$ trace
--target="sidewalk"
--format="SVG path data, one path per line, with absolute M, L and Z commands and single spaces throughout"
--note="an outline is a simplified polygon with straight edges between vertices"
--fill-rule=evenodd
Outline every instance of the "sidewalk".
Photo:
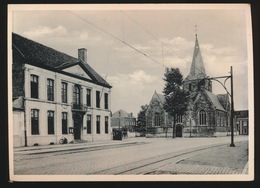
M 143 138 L 127 138 L 129 139 L 117 140 L 108 140 L 91 142 L 77 143 L 60 144 L 50 145 L 37 146 L 19 147 L 13 149 L 14 153 L 25 154 L 32 154 L 49 153 L 61 151 L 74 150 L 80 150 L 80 149 L 96 147 L 107 146 L 119 145 L 128 144 L 133 144 L 139 142 L 146 142 L 148 141 Z
M 212 150 L 190 157 L 181 160 L 175 163 L 169 164 L 154 171 L 147 174 L 248 174 L 248 142 L 238 142 L 235 147 L 224 146 L 213 148 Z

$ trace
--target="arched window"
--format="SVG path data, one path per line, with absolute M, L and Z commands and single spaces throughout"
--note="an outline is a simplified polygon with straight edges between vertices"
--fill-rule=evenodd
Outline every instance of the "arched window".
M 206 125 L 206 112 L 203 110 L 202 109 L 199 113 L 199 124 L 202 125 Z
M 193 84 L 189 83 L 189 91 L 193 90 L 192 89 L 192 85 Z
M 182 115 L 177 115 L 176 123 L 183 123 L 182 119 Z
M 160 126 L 160 117 L 159 113 L 155 113 L 154 120 L 154 126 Z

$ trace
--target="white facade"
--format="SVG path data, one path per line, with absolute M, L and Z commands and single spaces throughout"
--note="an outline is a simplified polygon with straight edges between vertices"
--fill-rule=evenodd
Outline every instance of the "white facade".
M 24 146 L 25 142 L 25 139 L 27 140 L 27 145 L 31 146 L 35 144 L 43 145 L 47 145 L 51 143 L 58 144 L 60 139 L 64 136 L 70 142 L 77 139 L 82 140 L 86 140 L 92 142 L 98 140 L 111 140 L 110 109 L 111 94 L 110 88 L 99 85 L 83 79 L 62 73 L 62 71 L 74 74 L 77 72 L 83 75 L 77 75 L 89 79 L 90 78 L 79 65 L 74 65 L 75 68 L 71 67 L 60 71 L 55 71 L 27 64 L 24 64 L 24 114 L 18 113 L 13 113 L 14 124 L 19 125 L 14 127 L 14 146 Z M 80 109 L 73 108 L 73 89 L 76 84 L 80 87 Z M 31 75 L 34 75 L 38 77 L 38 98 L 32 98 L 31 93 Z M 47 87 L 48 79 L 52 79 L 54 82 L 54 101 L 47 100 Z M 39 112 L 38 117 L 38 133 L 33 133 L 32 128 L 32 110 L 35 110 Z M 54 113 L 53 119 L 54 129 L 54 133 L 50 134 L 48 132 L 48 110 Z M 62 134 L 62 113 L 67 113 L 67 134 Z M 74 121 L 75 114 L 81 114 L 82 118 L 79 123 L 79 129 L 77 129 L 77 137 L 75 137 L 75 119 Z M 67 102 L 62 102 L 62 83 L 67 83 Z M 91 115 L 91 133 L 87 133 L 87 115 Z M 87 107 L 87 89 L 91 89 L 91 105 Z M 100 91 L 100 107 L 96 107 L 96 91 Z M 100 116 L 100 133 L 97 132 L 97 117 Z M 105 110 L 105 93 L 107 97 L 108 108 Z M 24 126 L 26 129 L 26 139 L 24 135 Z M 69 131 L 73 129 L 73 133 Z

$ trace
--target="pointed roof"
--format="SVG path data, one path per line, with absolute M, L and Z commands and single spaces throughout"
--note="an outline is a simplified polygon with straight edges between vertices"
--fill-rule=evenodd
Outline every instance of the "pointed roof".
M 82 65 L 81 66 L 87 73 L 96 84 L 103 85 L 103 86 L 111 88 L 113 86 L 111 86 L 88 64 L 87 63 L 83 63 L 78 59 L 76 58 L 56 50 L 49 47 L 43 45 L 39 43 L 21 36 L 15 33 L 12 33 L 12 40 L 13 48 L 20 51 L 18 51 L 24 58 L 26 63 L 41 67 L 45 67 L 52 68 L 52 70 L 58 71 L 62 71 L 65 67 L 69 67 L 78 64 Z
M 155 92 L 152 98 L 158 98 L 161 103 L 163 104 L 165 101 L 165 96 L 162 94 L 158 94 L 155 90 Z
M 199 44 L 197 37 L 197 33 L 196 35 L 195 44 L 193 55 L 192 64 L 191 66 L 189 75 L 185 78 L 190 80 L 194 79 L 201 78 L 206 76 L 206 73 L 202 57 L 200 49 Z
M 217 96 L 214 94 L 206 90 L 204 90 L 207 95 L 212 103 L 216 109 L 223 111 L 226 111 L 221 104 Z
M 228 110 L 229 106 L 229 99 L 228 94 L 218 94 L 217 97 L 219 101 L 225 110 Z

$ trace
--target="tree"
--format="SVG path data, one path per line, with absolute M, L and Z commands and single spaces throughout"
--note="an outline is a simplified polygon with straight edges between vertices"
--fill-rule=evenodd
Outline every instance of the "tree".
M 185 115 L 183 114 L 187 111 L 189 100 L 189 92 L 185 90 L 182 88 L 183 82 L 183 77 L 178 68 L 166 68 L 165 75 L 164 73 L 165 78 L 163 80 L 166 82 L 164 87 L 163 92 L 165 96 L 164 108 L 166 112 L 173 117 L 173 133 L 172 137 L 174 138 L 176 133 L 175 134 L 176 120 L 178 115 Z
M 142 105 L 141 108 L 140 112 L 138 113 L 137 120 L 138 132 L 145 134 L 146 126 L 146 110 L 148 109 L 148 105 L 146 104 L 144 105 Z

